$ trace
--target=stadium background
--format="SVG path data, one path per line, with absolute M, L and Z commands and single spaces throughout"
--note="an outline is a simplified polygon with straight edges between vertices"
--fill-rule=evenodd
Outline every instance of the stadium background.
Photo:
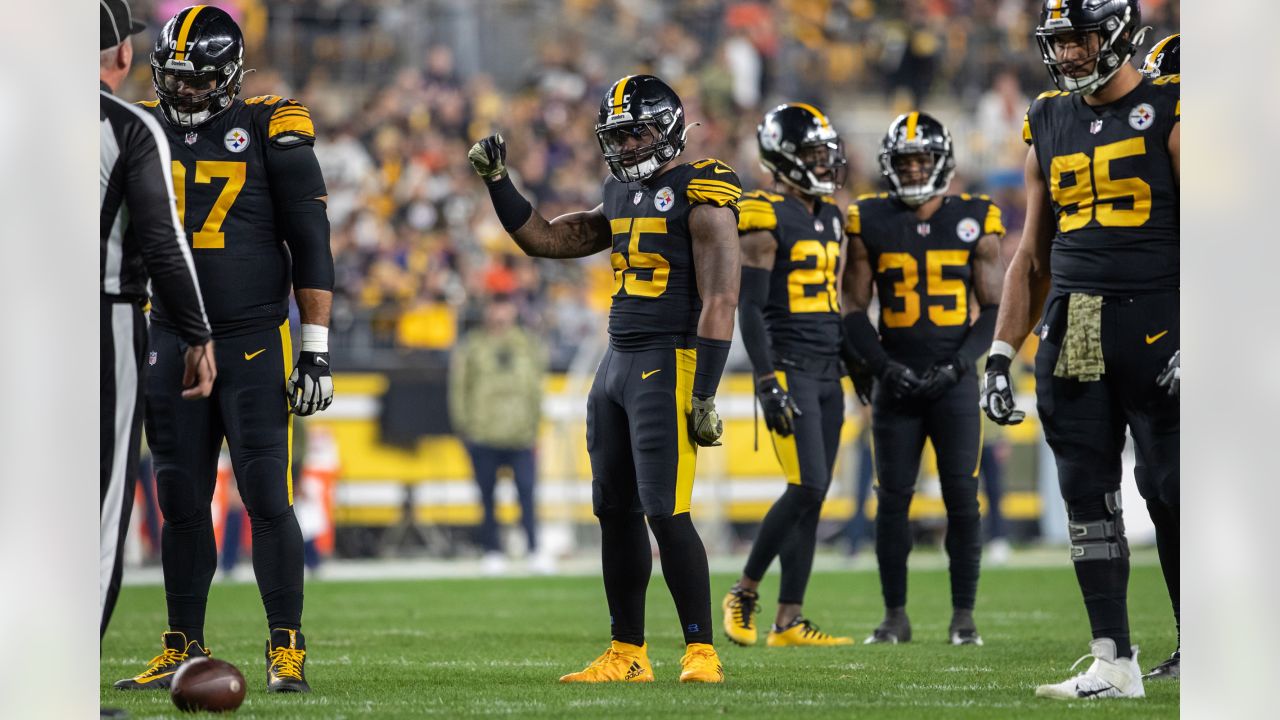
M 295 2 L 215 1 L 245 28 L 247 75 L 241 97 L 275 93 L 296 98 L 311 108 L 328 189 L 337 282 L 331 343 L 337 374 L 334 407 L 307 423 L 308 452 L 301 485 L 321 547 L 342 557 L 476 556 L 470 533 L 480 514 L 465 449 L 449 432 L 444 390 L 449 350 L 477 322 L 487 295 L 512 292 L 519 300 L 522 323 L 548 340 L 552 360 L 539 447 L 540 515 L 551 550 L 585 557 L 594 537 L 583 426 L 586 391 L 604 343 L 612 274 L 600 256 L 576 261 L 535 261 L 521 255 L 502 230 L 464 157 L 471 142 L 498 128 L 507 136 L 516 180 L 547 217 L 596 205 L 605 170 L 592 130 L 600 95 L 619 75 L 652 71 L 677 88 L 693 121 L 686 157 L 716 156 L 736 168 L 749 189 L 770 183 L 756 161 L 755 126 L 763 112 L 780 102 L 800 99 L 825 109 L 844 138 L 851 165 L 849 185 L 837 198 L 843 206 L 857 194 L 879 189 L 878 143 L 891 118 L 908 109 L 926 110 L 947 124 L 956 140 L 958 172 L 950 192 L 988 192 L 1004 210 L 1006 257 L 1017 244 L 1023 220 L 1021 119 L 1030 98 L 1049 86 L 1032 38 L 1038 4 L 1034 0 L 786 1 L 773 3 L 702 1 L 632 3 L 603 0 L 305 0 Z M 713 555 L 740 551 L 783 483 L 767 440 L 755 451 L 749 365 L 738 342 L 719 398 L 726 418 L 726 449 L 701 453 L 694 514 Z M 1052 466 L 1035 421 L 1005 431 L 1012 448 L 1004 506 L 1016 539 L 1058 540 L 1062 527 Z M 845 439 L 821 534 L 831 539 L 851 514 L 856 454 L 852 445 L 864 418 L 851 400 Z M 139 59 L 121 97 L 152 98 L 147 54 L 156 29 L 186 2 L 135 2 L 151 29 L 136 39 Z M 921 533 L 935 532 L 943 520 L 940 497 L 927 462 L 913 514 Z M 1143 3 L 1149 43 L 1179 28 L 1178 3 L 1149 0 Z M 134 561 L 143 557 L 146 510 L 135 513 Z M 509 483 L 502 484 L 500 516 L 511 521 L 517 512 Z M 1033 408 L 1028 377 L 1022 375 L 1023 407 Z

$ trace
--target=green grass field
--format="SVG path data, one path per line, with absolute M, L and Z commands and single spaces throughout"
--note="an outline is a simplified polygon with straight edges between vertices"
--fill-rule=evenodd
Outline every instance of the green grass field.
M 1067 703 L 1034 698 L 1035 684 L 1064 679 L 1073 660 L 1087 652 L 1088 626 L 1068 561 L 1056 568 L 984 569 L 976 615 L 986 646 L 952 648 L 944 642 L 950 612 L 945 571 L 912 571 L 910 582 L 914 642 L 905 645 L 806 649 L 730 646 L 717 629 L 717 642 L 728 678 L 722 686 L 683 686 L 676 681 L 682 648 L 671 599 L 656 569 L 648 601 L 648 640 L 657 682 L 650 685 L 559 686 L 558 675 L 581 668 L 607 646 L 607 619 L 600 580 L 596 577 L 308 583 L 304 626 L 309 644 L 307 672 L 314 691 L 310 696 L 268 696 L 264 690 L 264 619 L 255 584 L 214 585 L 208 614 L 207 637 L 214 654 L 237 665 L 248 678 L 249 692 L 238 716 L 264 719 L 458 716 L 601 717 L 734 715 L 742 717 L 924 718 L 929 714 L 975 718 L 1078 717 L 1083 710 L 1092 718 L 1177 718 L 1178 684 L 1148 683 L 1146 700 Z M 136 718 L 179 717 L 165 692 L 115 692 L 110 682 L 138 672 L 157 651 L 165 617 L 161 587 L 125 587 L 101 654 L 101 695 L 104 706 L 124 707 Z M 863 639 L 881 617 L 875 571 L 815 572 L 806 603 L 806 615 L 828 630 Z M 1160 572 L 1148 554 L 1134 563 L 1129 611 L 1144 670 L 1169 654 L 1177 643 Z M 720 623 L 719 600 L 734 578 L 713 575 L 714 617 Z M 762 598 L 776 594 L 776 570 L 766 579 Z M 760 623 L 767 627 L 775 607 L 765 604 Z

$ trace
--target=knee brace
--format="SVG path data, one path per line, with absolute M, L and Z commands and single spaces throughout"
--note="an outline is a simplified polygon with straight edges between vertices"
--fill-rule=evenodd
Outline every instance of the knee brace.
M 1130 553 L 1124 531 L 1120 494 L 1116 491 L 1102 495 L 1103 513 L 1098 513 L 1095 502 L 1068 504 L 1072 516 L 1080 515 L 1103 515 L 1097 518 L 1083 519 L 1073 518 L 1067 521 L 1073 562 L 1104 561 L 1127 558 Z

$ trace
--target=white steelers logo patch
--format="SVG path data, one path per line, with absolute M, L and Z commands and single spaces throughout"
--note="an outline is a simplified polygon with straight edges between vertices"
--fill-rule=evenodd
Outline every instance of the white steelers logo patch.
M 980 235 L 981 229 L 979 223 L 974 218 L 965 218 L 958 223 L 956 230 L 957 234 L 961 240 L 967 243 L 971 243 L 977 240 Z
M 224 145 L 226 149 L 232 152 L 238 153 L 243 151 L 248 147 L 250 140 L 248 133 L 243 128 L 235 127 L 228 131 L 224 137 Z

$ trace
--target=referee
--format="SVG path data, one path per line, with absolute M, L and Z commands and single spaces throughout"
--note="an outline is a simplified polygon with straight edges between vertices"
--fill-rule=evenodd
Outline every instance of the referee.
M 212 339 L 187 240 L 174 204 L 168 144 L 156 122 L 139 109 L 111 95 L 129 72 L 133 53 L 129 36 L 146 28 L 132 19 L 127 0 L 100 0 L 101 15 L 100 94 L 101 363 L 100 636 L 105 634 L 120 586 L 122 552 L 133 500 L 141 429 L 147 331 L 143 308 L 148 300 L 148 278 L 167 308 L 186 345 L 183 398 L 208 398 L 216 375 Z

